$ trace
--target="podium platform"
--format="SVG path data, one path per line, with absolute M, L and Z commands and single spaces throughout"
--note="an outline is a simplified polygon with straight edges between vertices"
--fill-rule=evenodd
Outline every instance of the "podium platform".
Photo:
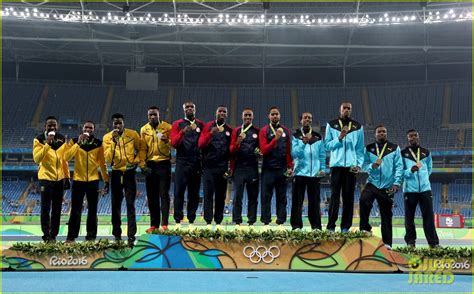
M 2 270 L 92 270 L 96 269 L 107 270 L 127 269 L 132 270 L 213 270 L 306 271 L 369 272 L 407 272 L 424 270 L 432 271 L 437 264 L 426 262 L 427 258 L 420 256 L 412 256 L 387 249 L 378 237 L 367 237 L 345 238 L 341 234 L 329 240 L 282 240 L 276 237 L 274 241 L 256 238 L 252 240 L 237 237 L 232 239 L 210 237 L 206 238 L 198 238 L 187 235 L 172 235 L 168 234 L 143 234 L 137 240 L 133 248 L 99 251 L 87 254 L 77 253 L 62 254 L 58 253 L 44 253 L 38 256 L 23 252 L 7 249 L 2 252 Z M 450 272 L 471 272 L 469 259 L 469 268 L 460 261 L 452 261 Z M 439 261 L 438 267 L 444 266 L 446 261 Z

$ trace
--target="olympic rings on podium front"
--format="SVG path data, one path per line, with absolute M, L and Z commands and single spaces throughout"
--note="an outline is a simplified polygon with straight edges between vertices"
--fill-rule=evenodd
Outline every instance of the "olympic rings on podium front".
M 264 263 L 268 264 L 272 263 L 275 259 L 279 257 L 281 253 L 280 249 L 276 246 L 271 246 L 268 248 L 265 246 L 259 246 L 255 248 L 254 246 L 249 245 L 243 248 L 243 255 L 249 259 L 251 263 L 257 264 L 263 261 Z

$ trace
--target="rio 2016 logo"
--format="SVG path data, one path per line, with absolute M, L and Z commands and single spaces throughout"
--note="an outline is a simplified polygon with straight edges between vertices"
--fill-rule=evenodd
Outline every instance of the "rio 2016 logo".
M 88 264 L 87 258 L 85 256 L 76 258 L 72 256 L 65 257 L 61 257 L 53 256 L 50 259 L 50 263 L 49 261 L 50 266 L 84 266 Z

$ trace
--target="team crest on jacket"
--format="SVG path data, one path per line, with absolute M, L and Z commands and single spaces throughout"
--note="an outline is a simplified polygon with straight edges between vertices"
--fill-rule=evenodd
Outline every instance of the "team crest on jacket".
M 286 133 L 284 133 L 283 132 L 282 137 L 286 137 Z
M 257 137 L 259 136 L 255 133 L 251 136 L 255 139 L 259 138 Z
M 225 136 L 230 136 L 230 132 L 228 131 L 227 130 L 225 134 L 227 135 Z
M 200 133 L 201 131 L 199 127 L 197 127 L 196 130 L 196 132 Z

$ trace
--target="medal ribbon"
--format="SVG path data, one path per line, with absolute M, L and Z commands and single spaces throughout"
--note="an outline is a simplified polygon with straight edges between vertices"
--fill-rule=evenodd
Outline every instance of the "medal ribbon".
M 225 121 L 222 125 L 219 125 L 217 119 L 215 122 L 217 127 L 219 128 L 224 126 L 225 125 Z
M 276 132 L 271 123 L 269 125 L 274 135 L 276 136 Z
M 341 120 L 339 118 L 338 122 L 339 120 L 339 124 L 342 131 L 343 128 L 343 124 Z M 352 126 L 352 121 L 350 121 L 348 127 L 349 130 L 351 130 Z
M 385 143 L 383 147 L 381 153 L 380 151 L 377 142 L 376 144 L 376 150 L 378 158 L 379 159 L 381 159 L 383 156 L 385 150 L 387 146 L 387 143 Z
M 189 122 L 190 122 L 191 125 L 194 125 L 195 124 L 195 120 L 192 121 L 188 119 L 185 117 L 184 119 Z
M 410 148 L 408 148 L 411 154 L 416 161 L 416 163 L 419 163 L 420 161 L 420 148 L 418 148 L 417 153 L 417 155 L 415 155 L 414 151 Z
M 251 123 L 250 125 L 245 128 L 244 129 L 244 125 L 242 125 L 241 130 L 241 134 L 244 133 L 244 134 L 251 128 L 253 124 Z
M 306 137 L 307 134 L 312 134 L 312 127 L 310 127 L 309 132 L 305 134 L 303 128 L 301 128 L 301 132 L 304 137 Z

